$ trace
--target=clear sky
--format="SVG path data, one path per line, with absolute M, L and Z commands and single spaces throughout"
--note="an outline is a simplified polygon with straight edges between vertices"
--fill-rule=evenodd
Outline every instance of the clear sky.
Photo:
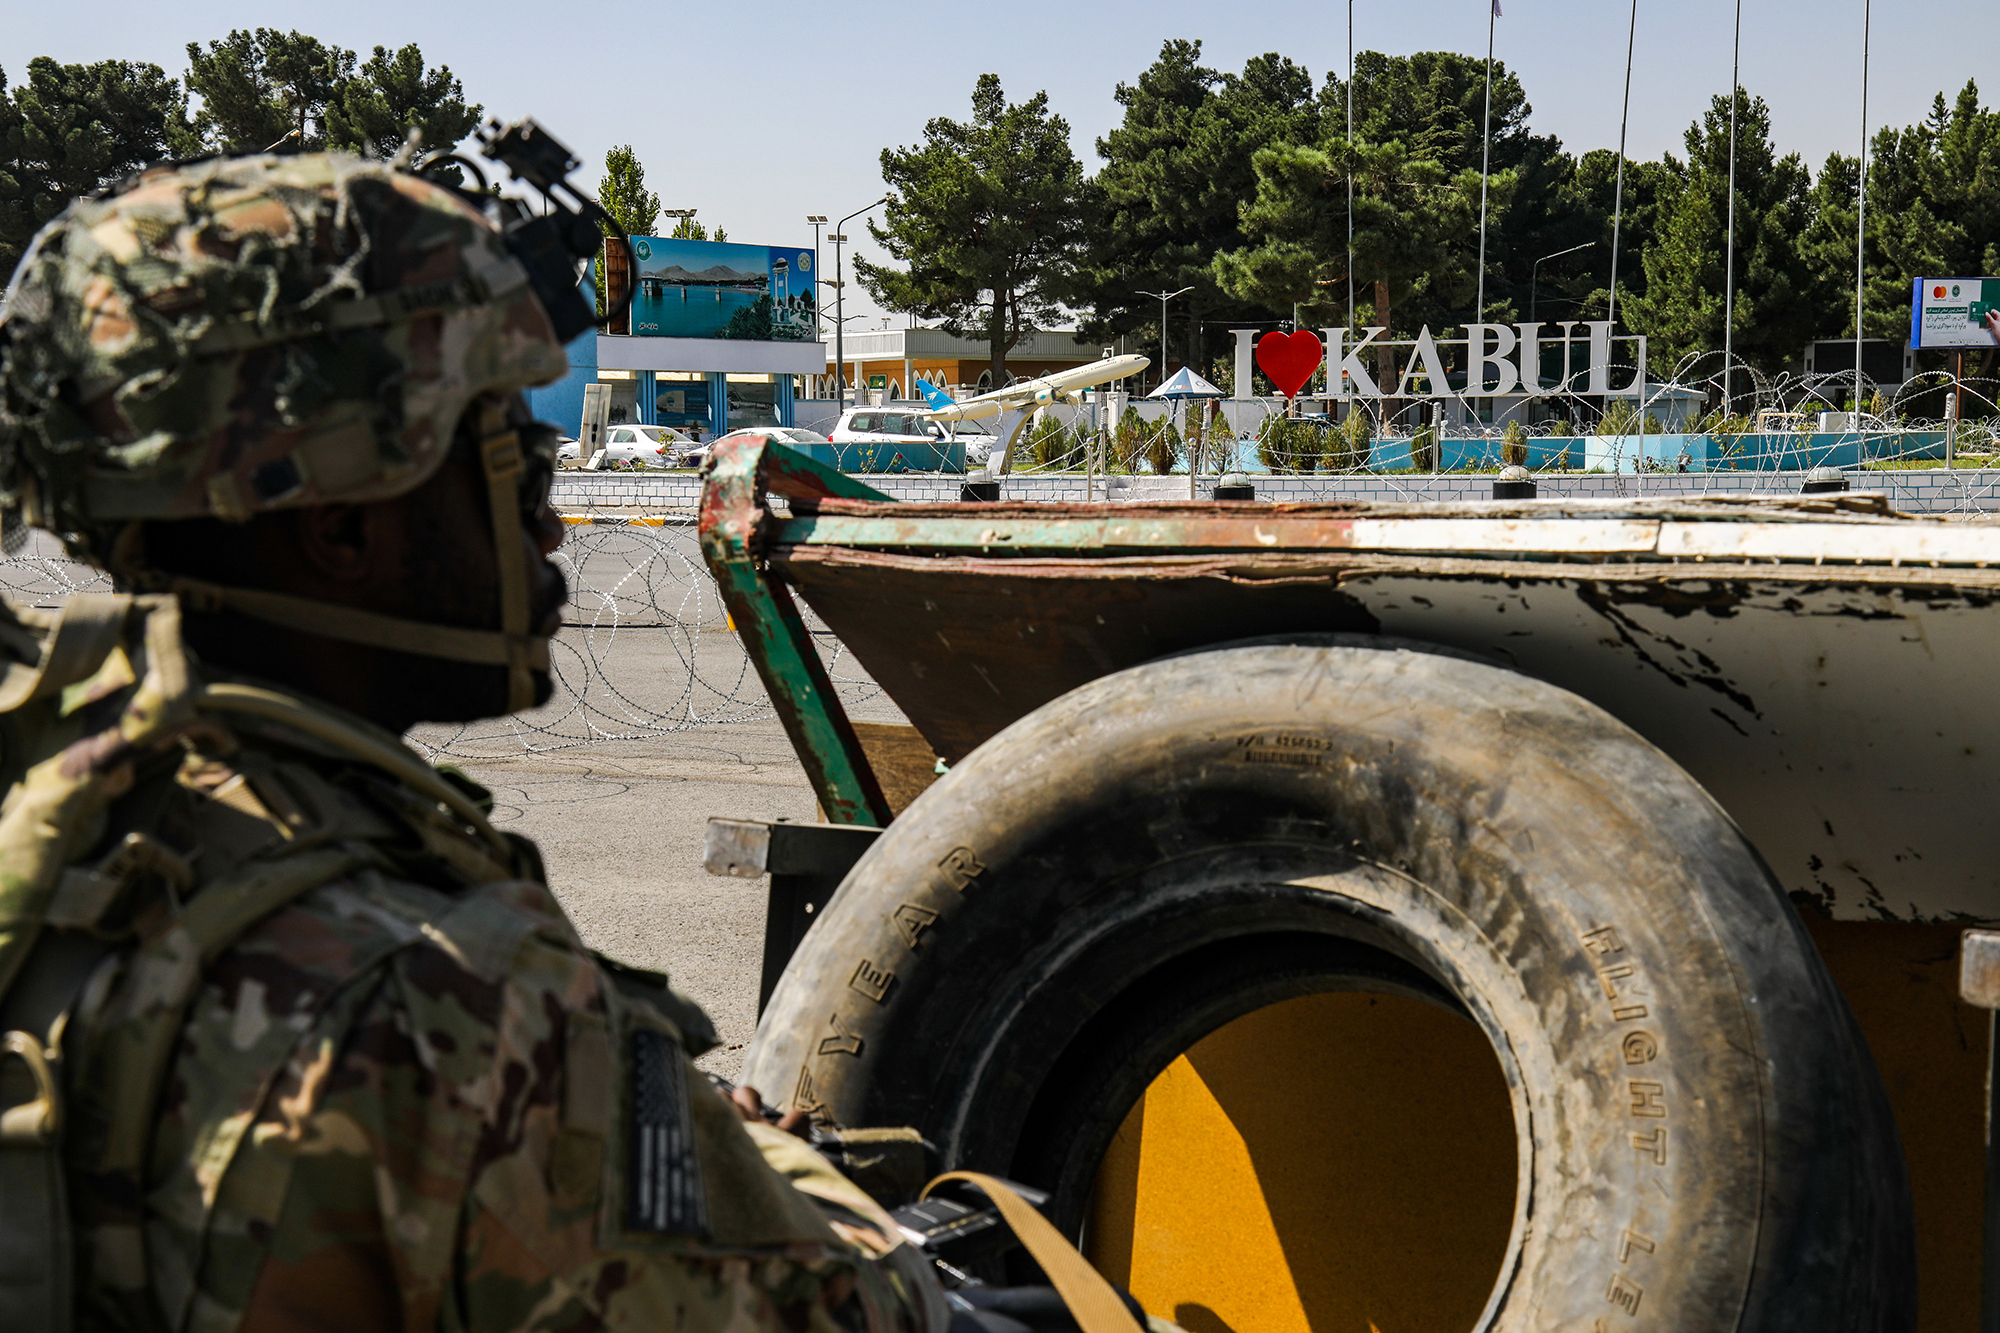
M 1347 60 L 1347 8 L 1337 0 L 1122 4 L 1020 0 L 1002 5 L 808 4 L 791 1 L 615 6 L 350 0 L 336 6 L 290 0 L 189 0 L 164 8 L 91 0 L 31 4 L 14 0 L 0 29 L 0 65 L 12 83 L 36 54 L 74 63 L 114 57 L 155 62 L 175 76 L 184 71 L 186 42 L 220 37 L 233 27 L 296 28 L 356 50 L 418 42 L 431 63 L 448 63 L 474 99 L 505 118 L 534 115 L 588 161 L 582 178 L 594 184 L 607 146 L 631 142 L 667 207 L 691 207 L 739 241 L 782 244 L 811 239 L 805 214 L 842 215 L 880 195 L 879 151 L 918 140 L 928 117 L 966 115 L 976 75 L 992 70 L 1015 100 L 1046 88 L 1088 169 L 1095 169 L 1094 140 L 1118 121 L 1114 85 L 1137 77 L 1168 37 L 1201 39 L 1206 64 L 1232 70 L 1257 52 L 1280 50 L 1321 77 Z M 1776 142 L 1817 167 L 1833 149 L 1852 153 L 1860 138 L 1862 0 L 1743 0 L 1742 77 L 1747 89 L 1771 102 Z M 1629 7 L 1625 0 L 1502 0 L 1495 53 L 1523 77 L 1538 132 L 1554 133 L 1573 151 L 1617 146 Z M 1934 94 L 1979 78 L 1988 105 L 2000 98 L 2000 19 L 1992 0 L 1906 0 L 1874 4 L 1869 124 L 1907 124 L 1925 115 Z M 1628 151 L 1637 158 L 1681 150 L 1681 136 L 1712 95 L 1728 90 L 1734 0 L 1639 0 Z M 1489 0 L 1354 0 L 1355 49 L 1450 49 L 1484 55 Z

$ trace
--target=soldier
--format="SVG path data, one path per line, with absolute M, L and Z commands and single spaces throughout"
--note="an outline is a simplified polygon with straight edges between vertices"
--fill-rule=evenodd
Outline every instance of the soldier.
M 456 772 L 431 769 L 397 739 L 413 722 L 487 717 L 544 701 L 565 584 L 549 559 L 562 531 L 547 502 L 555 433 L 529 420 L 518 391 L 565 374 L 565 356 L 529 274 L 473 197 L 355 156 L 322 154 L 155 168 L 107 196 L 75 204 L 39 236 L 15 276 L 0 328 L 0 497 L 10 551 L 33 523 L 114 577 L 119 594 L 73 598 L 63 614 L 0 608 L 0 1157 L 0 1329 L 943 1330 L 944 1296 L 877 1206 L 794 1140 L 716 1097 L 689 1060 L 716 1041 L 706 1017 L 659 978 L 592 956 L 550 893 L 534 845 L 489 824 L 487 793 Z

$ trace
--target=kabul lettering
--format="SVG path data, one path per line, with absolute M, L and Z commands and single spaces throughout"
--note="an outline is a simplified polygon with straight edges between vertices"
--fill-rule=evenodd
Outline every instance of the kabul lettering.
M 1350 346 L 1348 329 L 1323 329 L 1325 391 L 1303 396 L 1336 398 L 1476 398 L 1559 392 L 1598 396 L 1634 396 L 1642 394 L 1647 341 L 1643 335 L 1613 336 L 1611 321 L 1557 321 L 1557 336 L 1544 339 L 1545 322 L 1467 325 L 1465 338 L 1439 340 L 1426 325 L 1415 339 L 1389 340 L 1386 327 L 1368 326 Z M 1249 385 L 1255 329 L 1234 329 L 1238 386 Z M 1383 349 L 1390 350 L 1392 368 L 1398 363 L 1397 349 L 1410 349 L 1394 384 L 1378 383 L 1368 364 Z M 1449 387 L 1440 347 L 1465 348 L 1465 389 L 1456 391 Z M 1613 341 L 1631 345 L 1629 383 L 1613 387 Z M 1562 345 L 1562 364 L 1554 381 L 1543 380 L 1542 349 L 1545 343 Z M 1583 365 L 1573 365 L 1573 352 L 1583 351 Z

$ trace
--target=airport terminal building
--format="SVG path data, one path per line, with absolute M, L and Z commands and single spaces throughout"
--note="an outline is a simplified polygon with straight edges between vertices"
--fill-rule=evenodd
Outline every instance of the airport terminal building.
M 841 376 L 850 389 L 882 390 L 888 400 L 918 398 L 914 382 L 920 377 L 958 397 L 993 390 L 989 349 L 986 341 L 955 337 L 936 329 L 903 328 L 847 333 L 838 349 Z M 1093 362 L 1106 356 L 1141 349 L 1120 345 L 1108 350 L 1104 343 L 1084 342 L 1068 329 L 1037 332 L 1007 352 L 1006 371 L 1016 379 L 1030 379 Z M 829 338 L 825 343 L 824 386 L 814 385 L 814 397 L 837 397 L 832 390 L 836 344 Z

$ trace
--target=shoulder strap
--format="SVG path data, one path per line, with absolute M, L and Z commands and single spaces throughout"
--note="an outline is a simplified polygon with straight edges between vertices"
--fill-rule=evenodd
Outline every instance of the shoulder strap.
M 103 810 L 130 786 L 133 761 L 152 746 L 166 742 L 193 718 L 193 692 L 181 643 L 178 608 L 167 598 L 149 598 L 136 643 L 128 643 L 128 615 L 136 599 L 122 597 L 77 597 L 58 626 L 41 665 L 24 675 L 10 668 L 1 687 L 25 702 L 71 684 L 87 662 L 93 669 L 123 644 L 143 677 L 128 683 L 119 717 L 101 732 L 62 743 L 64 733 L 54 725 L 0 808 L 0 997 L 5 997 L 39 934 L 57 881 L 65 866 L 86 852 L 101 831 Z
M 63 1163 L 56 1138 L 60 1128 L 60 1101 L 53 1068 L 39 1039 L 19 1031 L 0 1036 L 0 1093 L 4 1093 L 5 1110 L 0 1110 L 0 1327 L 68 1333 L 74 1318 L 72 1241 Z M 12 1086 L 23 1083 L 27 1101 L 17 1101 Z
M 127 595 L 77 594 L 70 597 L 55 629 L 44 644 L 41 660 L 36 664 L 11 663 L 0 677 L 0 713 L 10 712 L 35 699 L 44 697 L 93 673 L 120 639 L 133 598 Z
M 218 682 L 205 687 L 196 703 L 204 711 L 247 713 L 292 727 L 387 772 L 406 785 L 447 807 L 499 854 L 503 866 L 516 861 L 516 847 L 494 829 L 483 811 L 462 791 L 394 740 L 371 734 L 357 724 L 276 691 L 236 683 Z
M 103 808 L 126 784 L 120 773 L 134 749 L 166 734 L 186 719 L 187 672 L 180 650 L 177 609 L 170 604 L 150 606 L 136 644 L 146 676 L 132 692 L 133 704 L 105 734 L 61 744 L 66 738 L 50 708 L 47 749 L 5 758 L 25 769 L 0 815 L 0 1015 L 0 1132 L 0 1328 L 35 1328 L 67 1333 L 75 1317 L 75 1268 L 61 1136 L 60 1054 L 63 1017 L 107 949 L 92 943 L 65 949 L 37 948 L 49 904 L 65 865 L 84 850 Z M 128 595 L 72 595 L 35 663 L 11 662 L 0 673 L 0 714 L 13 713 L 90 679 L 127 640 L 136 600 Z M 34 722 L 9 728 L 16 746 L 36 733 Z
M 1083 1333 L 1140 1333 L 1139 1323 L 1112 1287 L 1037 1209 L 1003 1181 L 988 1175 L 967 1171 L 953 1171 L 939 1176 L 925 1188 L 924 1198 L 944 1182 L 963 1181 L 979 1189 L 991 1199 L 1004 1220 L 1059 1293 Z

